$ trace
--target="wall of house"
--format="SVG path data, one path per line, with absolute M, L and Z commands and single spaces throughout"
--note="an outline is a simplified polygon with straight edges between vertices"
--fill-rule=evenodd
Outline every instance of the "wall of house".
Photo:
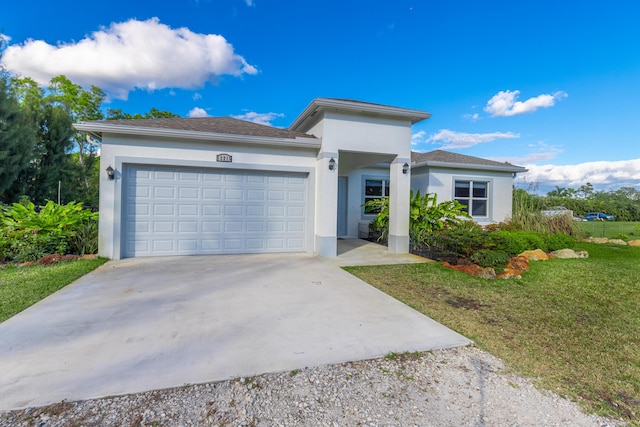
M 335 112 L 325 112 L 323 120 L 307 132 L 323 139 L 323 151 L 331 151 L 335 152 L 339 150 L 369 153 L 385 153 L 397 155 L 398 157 L 410 159 L 411 153 L 411 123 L 407 120 L 399 120 L 377 117 Z
M 371 220 L 375 218 L 375 215 L 366 215 L 362 206 L 364 198 L 365 179 L 389 179 L 389 168 L 373 167 L 345 171 L 341 171 L 340 176 L 347 176 L 348 194 L 347 219 L 347 235 L 339 237 L 355 238 L 359 238 L 359 229 L 368 225 Z
M 119 246 L 121 229 L 122 199 L 122 170 L 128 164 L 140 164 L 225 169 L 234 170 L 299 172 L 308 173 L 307 187 L 308 201 L 307 241 L 309 242 L 309 252 L 313 252 L 313 235 L 315 200 L 313 196 L 315 192 L 317 148 L 300 148 L 265 146 L 209 141 L 189 141 L 173 139 L 150 139 L 138 137 L 105 134 L 101 149 L 100 209 L 99 250 L 100 256 L 118 259 L 120 250 Z M 222 153 L 230 154 L 233 158 L 231 163 L 216 161 L 216 155 Z M 104 170 L 110 165 L 116 170 L 116 180 L 109 181 Z
M 414 192 L 420 190 L 422 194 L 426 193 L 435 193 L 439 202 L 450 200 L 454 199 L 454 183 L 456 179 L 485 181 L 489 181 L 489 216 L 485 218 L 474 218 L 479 224 L 487 224 L 504 221 L 512 215 L 512 197 L 513 177 L 511 172 L 486 171 L 467 169 L 439 168 L 423 166 L 412 170 L 412 177 L 411 188 Z

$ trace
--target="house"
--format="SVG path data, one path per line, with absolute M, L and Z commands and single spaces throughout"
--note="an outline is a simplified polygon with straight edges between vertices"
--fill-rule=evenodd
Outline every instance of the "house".
M 336 256 L 338 237 L 358 237 L 359 231 L 374 217 L 361 206 L 367 199 L 383 196 L 390 197 L 389 251 L 396 253 L 408 252 L 409 245 L 408 202 L 411 189 L 437 193 L 440 201 L 455 198 L 468 206 L 475 219 L 486 223 L 502 220 L 510 215 L 512 182 L 516 173 L 526 171 L 521 167 L 442 151 L 420 154 L 411 152 L 411 125 L 430 117 L 429 112 L 342 99 L 319 98 L 313 101 L 286 130 L 225 117 L 106 121 L 94 121 L 75 124 L 76 128 L 101 144 L 99 255 L 114 259 L 139 256 L 281 252 L 307 252 L 327 256 Z

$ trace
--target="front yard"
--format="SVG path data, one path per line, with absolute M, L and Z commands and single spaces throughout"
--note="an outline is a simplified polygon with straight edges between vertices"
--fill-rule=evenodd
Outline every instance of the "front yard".
M 28 266 L 8 265 L 0 268 L 0 322 L 2 322 L 72 282 L 103 264 L 107 259 L 80 260 L 61 262 L 51 266 L 37 265 Z
M 552 260 L 533 262 L 521 280 L 488 280 L 475 278 L 444 268 L 438 263 L 384 266 L 348 267 L 348 271 L 419 311 L 475 341 L 479 347 L 503 359 L 511 369 L 535 380 L 538 385 L 576 400 L 589 410 L 600 414 L 619 417 L 640 425 L 640 261 L 640 247 L 578 243 L 574 249 L 589 251 L 589 259 Z

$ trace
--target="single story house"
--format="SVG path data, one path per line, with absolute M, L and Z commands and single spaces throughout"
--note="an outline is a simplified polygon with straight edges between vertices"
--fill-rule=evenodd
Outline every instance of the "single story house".
M 437 194 L 439 201 L 456 199 L 467 205 L 474 219 L 480 223 L 501 221 L 510 216 L 513 178 L 523 167 L 442 151 L 419 154 L 411 152 L 411 126 L 431 115 L 423 111 L 343 99 L 319 98 L 312 101 L 287 130 L 225 117 L 188 118 L 83 122 L 73 126 L 101 144 L 99 255 L 113 259 L 141 256 L 283 252 L 308 252 L 330 257 L 336 255 L 338 238 L 357 238 L 373 217 L 361 206 L 369 199 L 387 195 L 390 199 L 389 251 L 404 254 L 409 248 L 409 195 L 411 189 Z

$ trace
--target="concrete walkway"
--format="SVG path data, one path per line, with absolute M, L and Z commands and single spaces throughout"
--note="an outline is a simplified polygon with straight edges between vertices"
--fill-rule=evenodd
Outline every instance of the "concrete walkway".
M 238 377 L 383 356 L 391 352 L 420 351 L 470 344 L 469 340 L 382 293 L 337 267 L 335 261 L 307 254 L 274 254 L 270 255 L 235 255 L 129 259 L 108 263 L 58 292 L 0 325 L 0 410 L 43 405 L 64 400 L 78 400 L 228 379 Z

